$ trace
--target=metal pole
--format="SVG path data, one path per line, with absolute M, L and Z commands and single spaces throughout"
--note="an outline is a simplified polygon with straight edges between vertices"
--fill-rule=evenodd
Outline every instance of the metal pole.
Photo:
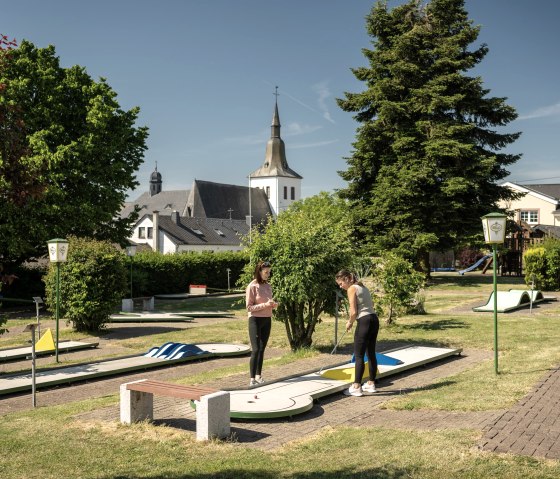
M 58 261 L 56 264 L 57 269 L 56 276 L 56 337 L 55 354 L 56 362 L 59 363 L 59 310 L 60 288 L 60 264 Z
M 35 329 L 32 325 L 31 329 L 32 339 L 32 405 L 34 409 L 36 406 L 36 367 L 35 336 Z
M 338 332 L 338 323 L 339 317 L 338 313 L 339 303 L 339 295 L 338 290 L 335 294 L 335 317 L 334 338 L 334 342 L 335 346 L 337 344 Z
M 496 244 L 493 244 L 493 278 L 494 300 L 494 353 L 495 373 L 498 374 L 498 332 L 497 309 L 497 259 Z
M 133 297 L 133 293 L 132 278 L 132 256 L 130 256 L 130 298 L 132 302 Z
M 230 275 L 231 269 L 229 268 L 227 268 L 228 285 L 228 292 L 230 292 Z

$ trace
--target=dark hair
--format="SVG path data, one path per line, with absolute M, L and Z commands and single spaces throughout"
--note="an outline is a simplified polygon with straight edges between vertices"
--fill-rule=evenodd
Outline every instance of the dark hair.
M 346 279 L 352 282 L 353 283 L 357 283 L 359 282 L 356 274 L 347 269 L 342 269 L 336 274 L 335 278 L 338 279 Z
M 255 270 L 254 271 L 253 278 L 260 284 L 265 283 L 260 273 L 263 268 L 270 268 L 271 266 L 270 262 L 266 261 L 259 261 L 256 266 Z

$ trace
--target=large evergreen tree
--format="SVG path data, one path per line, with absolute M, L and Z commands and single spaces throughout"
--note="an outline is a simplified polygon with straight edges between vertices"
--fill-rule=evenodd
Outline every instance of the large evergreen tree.
M 391 249 L 413 258 L 425 267 L 428 251 L 453 247 L 462 239 L 481 230 L 480 217 L 496 208 L 497 201 L 509 199 L 513 193 L 495 183 L 509 175 L 507 168 L 521 157 L 499 151 L 517 139 L 520 133 L 507 133 L 501 128 L 516 118 L 516 112 L 503 98 L 489 97 L 480 77 L 470 76 L 466 73 L 481 62 L 488 50 L 486 44 L 470 50 L 480 31 L 469 19 L 462 0 L 432 0 L 425 5 L 416 0 L 412 0 L 389 11 L 386 1 L 377 2 L 366 19 L 368 33 L 372 38 L 373 49 L 363 49 L 370 66 L 353 69 L 354 76 L 368 86 L 362 93 L 345 93 L 345 99 L 337 100 L 343 110 L 356 113 L 354 118 L 360 123 L 347 170 L 339 173 L 349 184 L 340 194 L 353 202 L 358 233 L 373 250 Z
M 122 242 L 127 238 L 131 219 L 120 219 L 118 215 L 128 191 L 136 186 L 135 172 L 143 160 L 148 129 L 135 126 L 139 110 L 122 111 L 116 99 L 116 94 L 104 80 L 94 81 L 81 66 L 62 68 L 53 47 L 38 48 L 25 40 L 17 49 L 13 43 L 0 50 L 0 261 L 7 262 L 19 261 L 46 252 L 46 240 L 71 235 Z

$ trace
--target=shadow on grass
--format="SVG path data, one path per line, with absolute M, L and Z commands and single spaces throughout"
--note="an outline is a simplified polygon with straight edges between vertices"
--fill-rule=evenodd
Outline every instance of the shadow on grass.
M 411 330 L 434 331 L 450 329 L 469 329 L 471 325 L 463 321 L 455 319 L 441 319 L 443 320 L 431 321 L 425 321 L 420 323 L 408 325 L 399 325 L 404 330 Z
M 316 470 L 311 472 L 296 472 L 290 473 L 283 471 L 281 477 L 288 479 L 347 479 L 364 478 L 387 479 L 394 479 L 409 478 L 414 471 L 414 468 L 404 468 L 388 465 L 384 466 L 372 467 L 365 469 L 356 470 L 348 468 L 325 471 Z M 142 478 L 149 479 L 251 479 L 257 478 L 262 479 L 276 479 L 280 476 L 278 471 L 271 471 L 270 468 L 265 469 L 251 468 L 246 469 L 240 468 L 232 468 L 227 470 L 204 473 L 191 473 L 177 474 L 171 473 L 148 475 L 142 474 Z M 98 478 L 103 479 L 135 479 L 139 476 L 133 475 L 105 475 Z M 321 464 L 317 464 L 317 468 L 321 468 Z
M 454 286 L 462 288 L 476 287 L 482 285 L 493 285 L 493 278 L 492 271 L 490 270 L 484 275 L 479 272 L 461 274 L 456 273 L 432 273 L 432 274 L 428 282 L 428 287 L 445 287 Z M 517 284 L 526 286 L 524 277 L 502 276 L 498 276 L 498 283 L 503 282 L 510 284 Z

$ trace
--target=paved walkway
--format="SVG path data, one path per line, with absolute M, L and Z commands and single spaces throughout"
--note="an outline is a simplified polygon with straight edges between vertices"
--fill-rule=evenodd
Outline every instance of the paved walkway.
M 484 429 L 484 437 L 480 444 L 481 449 L 495 452 L 508 453 L 552 459 L 560 459 L 560 366 L 548 372 L 536 386 L 510 410 L 506 411 Z

